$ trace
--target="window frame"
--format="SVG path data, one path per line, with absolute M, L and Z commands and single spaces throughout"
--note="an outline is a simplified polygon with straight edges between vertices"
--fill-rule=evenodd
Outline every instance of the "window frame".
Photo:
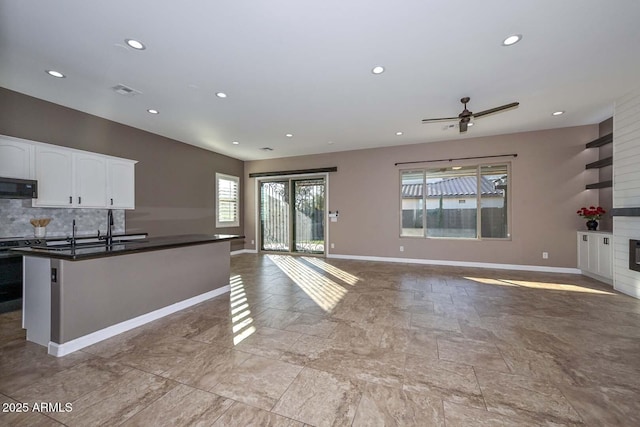
M 216 172 L 215 177 L 216 177 L 215 186 L 215 208 L 216 228 L 221 228 L 240 227 L 240 177 Z M 236 206 L 235 213 L 235 217 L 233 221 L 221 221 L 220 216 L 221 200 L 225 202 L 225 199 L 221 197 L 220 190 L 221 186 L 220 183 L 222 180 L 234 182 L 236 187 L 235 200 L 227 200 L 230 202 L 234 202 Z
M 402 229 L 403 217 L 403 194 L 402 190 L 403 182 L 403 173 L 422 173 L 423 181 L 422 185 L 426 186 L 427 175 L 430 170 L 443 169 L 436 167 L 432 167 L 403 169 L 399 170 L 399 238 L 422 239 L 448 240 L 485 241 L 512 241 L 512 198 L 511 183 L 512 177 L 511 162 L 488 162 L 490 163 L 468 164 L 450 164 L 445 168 L 449 169 L 454 167 L 471 168 L 475 168 L 478 186 L 478 190 L 476 194 L 477 217 L 476 222 L 476 237 L 459 237 L 437 236 L 428 236 L 427 222 L 427 195 L 423 186 L 421 205 L 423 216 L 423 226 L 422 230 L 423 234 L 420 236 L 403 235 Z M 481 207 L 482 197 L 480 189 L 480 180 L 482 168 L 488 166 L 506 166 L 507 180 L 506 178 L 507 185 L 506 194 L 507 202 L 505 207 L 507 214 L 507 224 L 506 237 L 483 237 L 481 234 L 482 230 L 481 215 Z

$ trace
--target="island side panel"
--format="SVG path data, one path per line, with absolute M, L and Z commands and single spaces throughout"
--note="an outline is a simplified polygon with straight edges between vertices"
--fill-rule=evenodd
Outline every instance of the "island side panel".
M 61 344 L 119 323 L 170 305 L 229 285 L 230 263 L 230 241 L 225 241 L 110 257 L 78 261 L 59 260 L 58 283 L 53 286 L 52 291 L 56 295 L 51 298 L 59 303 L 52 308 L 51 342 Z
M 23 257 L 23 326 L 26 330 L 26 340 L 45 346 L 48 345 L 50 337 L 50 324 L 52 296 L 51 289 L 51 264 L 49 259 L 26 256 Z

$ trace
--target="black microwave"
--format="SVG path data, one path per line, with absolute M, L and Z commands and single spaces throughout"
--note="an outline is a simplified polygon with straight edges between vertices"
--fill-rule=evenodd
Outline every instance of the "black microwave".
M 37 198 L 37 181 L 31 180 L 8 178 L 0 177 L 0 198 L 7 199 L 28 199 Z

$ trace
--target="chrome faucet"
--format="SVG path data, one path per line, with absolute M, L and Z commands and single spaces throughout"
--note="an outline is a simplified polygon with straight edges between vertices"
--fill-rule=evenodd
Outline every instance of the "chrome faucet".
M 113 242 L 112 232 L 112 228 L 114 224 L 113 215 L 113 213 L 111 209 L 109 209 L 107 215 L 107 232 L 105 240 L 107 245 L 111 246 Z
M 76 244 L 76 221 L 77 220 L 73 219 L 72 224 L 72 237 L 70 238 L 65 239 L 70 242 L 72 248 L 74 248 Z

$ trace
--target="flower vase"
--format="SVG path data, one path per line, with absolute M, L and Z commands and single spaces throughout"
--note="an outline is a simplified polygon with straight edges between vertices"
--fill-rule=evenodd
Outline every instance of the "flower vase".
M 598 221 L 597 221 L 593 219 L 586 222 L 587 229 L 590 231 L 596 231 L 598 226 Z

